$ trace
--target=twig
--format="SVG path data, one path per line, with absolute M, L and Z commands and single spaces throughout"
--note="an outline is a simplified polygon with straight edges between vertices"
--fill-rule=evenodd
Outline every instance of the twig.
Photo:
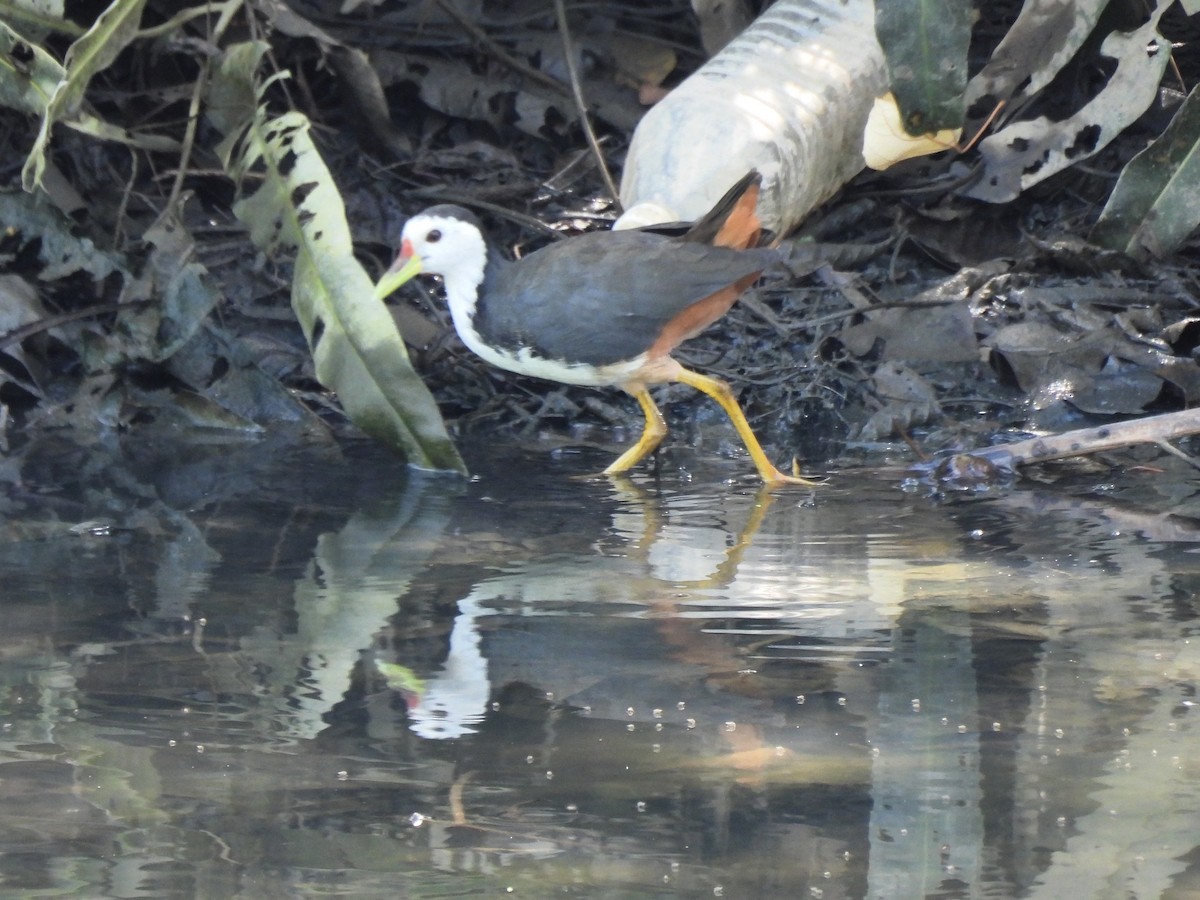
M 454 781 L 450 788 L 448 797 L 453 825 L 460 826 L 468 824 L 463 803 L 463 794 L 465 786 L 475 774 L 474 770 L 469 770 Z
M 1200 408 L 1115 423 L 1022 441 L 996 448 L 1012 455 L 1015 464 L 1026 464 L 1110 450 L 1141 443 L 1154 443 L 1171 440 L 1200 432 Z
M 1153 442 L 1163 451 L 1180 459 L 1194 468 L 1200 469 L 1200 461 L 1179 449 L 1165 440 L 1157 440 Z
M 452 18 L 475 40 L 485 47 L 489 53 L 506 66 L 519 73 L 560 94 L 567 95 L 569 91 L 560 81 L 528 65 L 512 56 L 480 29 L 448 0 L 436 0 L 437 5 Z
M 204 91 L 208 83 L 210 70 L 209 59 L 205 58 L 201 64 L 199 75 L 194 85 L 190 102 L 184 138 L 180 153 L 177 177 L 174 179 L 168 199 L 159 218 L 169 215 L 178 215 L 177 205 L 181 194 L 195 140 L 195 136 L 200 117 L 200 106 Z M 221 11 L 216 24 L 212 29 L 210 41 L 216 47 L 231 22 L 234 15 L 242 6 L 242 0 L 226 0 L 215 7 L 206 7 L 204 12 Z
M 171 33 L 193 19 L 220 11 L 231 5 L 240 5 L 241 0 L 227 0 L 227 2 L 211 2 L 201 6 L 186 8 L 162 24 L 139 30 L 137 34 L 137 39 L 147 39 Z
M 570 34 L 566 13 L 564 0 L 554 0 L 555 9 L 571 86 L 581 125 L 595 157 L 603 179 L 615 204 L 620 212 L 619 193 L 605 160 L 598 141 L 591 125 L 579 75 L 573 43 Z
M 1161 446 L 1171 440 L 1200 433 L 1200 408 L 1197 408 L 1045 436 L 953 455 L 960 455 L 981 458 L 997 465 L 1011 468 L 1053 460 L 1096 453 L 1142 443 L 1153 443 Z M 947 454 L 940 454 L 931 461 L 912 467 L 920 472 L 935 469 L 947 458 Z
M 153 301 L 147 299 L 126 302 L 99 304 L 70 312 L 43 318 L 25 325 L 0 334 L 0 350 L 12 344 L 20 342 L 31 336 L 75 321 L 137 308 L 147 305 Z

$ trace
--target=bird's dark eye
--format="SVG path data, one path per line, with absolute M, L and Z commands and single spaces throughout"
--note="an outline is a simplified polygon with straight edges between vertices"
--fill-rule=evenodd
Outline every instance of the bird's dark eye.
M 426 237 L 426 242 L 431 243 L 437 243 L 442 237 L 442 232 L 436 229 L 429 232 Z

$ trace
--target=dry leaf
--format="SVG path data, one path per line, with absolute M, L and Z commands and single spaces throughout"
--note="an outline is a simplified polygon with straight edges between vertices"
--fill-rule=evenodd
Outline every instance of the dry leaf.
M 907 133 L 902 123 L 900 112 L 893 94 L 889 92 L 875 100 L 864 129 L 863 157 L 868 167 L 877 170 L 884 170 L 904 160 L 930 155 L 949 149 L 955 149 L 961 134 L 961 128 L 947 129 L 934 133 L 914 136 Z

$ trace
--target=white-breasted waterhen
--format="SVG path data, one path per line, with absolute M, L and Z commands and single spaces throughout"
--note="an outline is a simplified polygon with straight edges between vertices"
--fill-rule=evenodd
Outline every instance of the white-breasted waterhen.
M 767 458 L 726 382 L 686 369 L 669 355 L 679 343 L 700 333 L 726 313 L 738 297 L 781 257 L 775 249 L 757 246 L 761 230 L 756 211 L 760 179 L 753 171 L 733 187 L 712 211 L 679 236 L 644 230 L 593 232 L 551 244 L 515 262 L 506 260 L 486 239 L 476 216 L 459 206 L 439 204 L 406 221 L 396 262 L 377 284 L 376 297 L 382 298 L 419 273 L 441 276 L 454 326 L 465 345 L 485 360 L 506 370 L 569 384 L 620 387 L 639 401 L 646 424 L 640 439 L 604 470 L 606 474 L 626 472 L 659 446 L 668 429 L 648 390 L 648 386 L 672 381 L 687 384 L 712 397 L 729 416 L 765 484 L 814 484 L 806 479 L 780 472 Z

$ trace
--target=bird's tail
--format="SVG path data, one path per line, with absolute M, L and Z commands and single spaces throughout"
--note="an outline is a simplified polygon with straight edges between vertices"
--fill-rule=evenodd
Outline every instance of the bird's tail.
M 745 249 L 761 245 L 763 230 L 757 212 L 757 207 L 761 185 L 761 174 L 752 170 L 731 187 L 706 215 L 692 225 L 684 237 L 688 241 L 699 242 L 735 249 Z

